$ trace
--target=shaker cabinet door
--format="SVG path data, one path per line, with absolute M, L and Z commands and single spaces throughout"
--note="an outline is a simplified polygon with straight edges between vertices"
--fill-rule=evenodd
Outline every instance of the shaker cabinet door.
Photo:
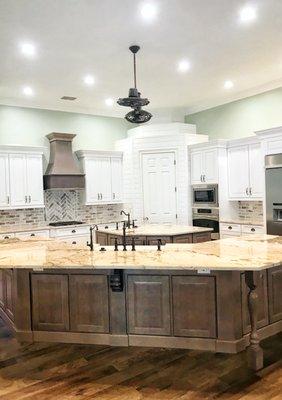
M 109 297 L 108 280 L 106 275 L 72 275 L 69 277 L 70 291 L 70 324 L 72 333 L 73 332 L 109 333 Z
M 205 150 L 202 155 L 203 157 L 203 177 L 204 183 L 218 183 L 218 166 L 217 153 L 217 149 L 208 149 L 210 150 Z
M 282 320 L 282 265 L 268 270 L 268 280 L 269 302 L 269 312 L 270 322 L 272 323 L 277 321 Z
M 123 176 L 122 169 L 122 158 L 120 157 L 111 157 L 111 173 L 112 193 L 112 200 L 117 202 L 122 200 L 123 195 L 123 191 L 122 176 Z
M 128 314 L 128 334 L 151 335 L 171 335 L 170 318 L 170 293 L 169 276 L 144 276 L 128 275 L 128 282 L 127 304 Z
M 0 170 L 1 174 L 0 185 L 0 208 L 5 208 L 9 206 L 10 204 L 10 196 L 9 175 L 9 159 L 7 154 L 1 154 L 0 152 Z
M 44 204 L 43 193 L 43 173 L 42 156 L 34 154 L 35 155 L 26 155 L 26 180 L 27 186 L 26 190 L 28 206 L 39 206 Z
M 250 198 L 263 198 L 263 189 L 264 173 L 264 169 L 263 167 L 264 163 L 263 158 L 261 152 L 261 144 L 254 144 L 249 146 L 249 163 L 250 185 Z
M 237 146 L 239 147 L 228 148 L 228 175 L 229 197 L 231 199 L 245 199 L 249 198 L 248 192 L 249 188 L 249 157 L 248 146 Z
M 196 152 L 191 152 L 191 184 L 194 184 L 203 183 L 202 177 L 203 177 L 202 155 L 202 151 Z
M 11 199 L 10 200 L 11 206 L 17 207 L 26 206 L 27 204 L 26 181 L 26 156 L 23 154 L 10 154 L 9 157 L 10 179 L 10 195 Z

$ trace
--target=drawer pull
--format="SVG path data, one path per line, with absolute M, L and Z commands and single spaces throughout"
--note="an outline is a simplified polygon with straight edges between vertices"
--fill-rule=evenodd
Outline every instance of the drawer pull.
M 76 232 L 75 228 L 73 231 L 72 229 L 72 233 L 76 233 Z
M 73 246 L 74 245 L 78 243 L 75 241 L 72 242 Z
M 9 239 L 10 237 L 9 236 L 5 236 L 4 239 Z
M 231 230 L 232 230 L 232 226 L 229 226 L 228 229 Z
M 254 232 L 257 230 L 255 228 L 251 228 L 251 231 Z
M 29 235 L 32 237 L 35 237 L 35 234 L 33 233 Z

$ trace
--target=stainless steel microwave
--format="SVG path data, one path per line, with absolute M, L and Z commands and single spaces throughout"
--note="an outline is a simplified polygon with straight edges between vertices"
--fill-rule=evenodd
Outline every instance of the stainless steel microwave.
M 218 185 L 214 184 L 212 185 L 202 185 L 192 186 L 192 203 L 193 207 L 218 207 Z

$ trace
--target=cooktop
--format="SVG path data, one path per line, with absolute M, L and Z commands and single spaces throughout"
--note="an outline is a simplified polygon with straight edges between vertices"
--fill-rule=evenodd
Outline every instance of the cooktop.
M 56 222 L 53 222 L 49 223 L 49 226 L 59 227 L 60 226 L 77 225 L 83 224 L 83 222 L 81 221 L 60 221 Z

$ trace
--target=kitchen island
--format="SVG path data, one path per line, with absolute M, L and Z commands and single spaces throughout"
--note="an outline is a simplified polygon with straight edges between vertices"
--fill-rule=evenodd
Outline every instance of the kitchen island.
M 194 244 L 168 244 L 158 251 L 155 246 L 137 246 L 135 251 L 114 251 L 111 246 L 102 251 L 98 248 L 92 252 L 82 246 L 75 249 L 69 245 L 55 240 L 23 240 L 13 239 L 0 242 L 0 266 L 1 270 L 0 299 L 0 315 L 14 331 L 20 341 L 46 341 L 97 344 L 106 344 L 114 346 L 148 346 L 195 349 L 228 353 L 235 353 L 248 348 L 250 366 L 257 371 L 263 367 L 263 354 L 260 344 L 260 340 L 282 331 L 282 237 L 259 235 Z
M 211 235 L 214 229 L 181 225 L 159 224 L 144 224 L 143 226 L 126 229 L 127 243 L 130 244 L 133 237 L 136 245 L 156 245 L 159 239 L 161 240 L 162 244 L 171 243 L 185 244 L 186 243 L 196 243 L 205 242 L 211 240 Z M 103 246 L 114 245 L 116 238 L 120 245 L 122 241 L 123 230 L 119 228 L 117 229 L 103 228 L 96 231 L 96 242 Z

